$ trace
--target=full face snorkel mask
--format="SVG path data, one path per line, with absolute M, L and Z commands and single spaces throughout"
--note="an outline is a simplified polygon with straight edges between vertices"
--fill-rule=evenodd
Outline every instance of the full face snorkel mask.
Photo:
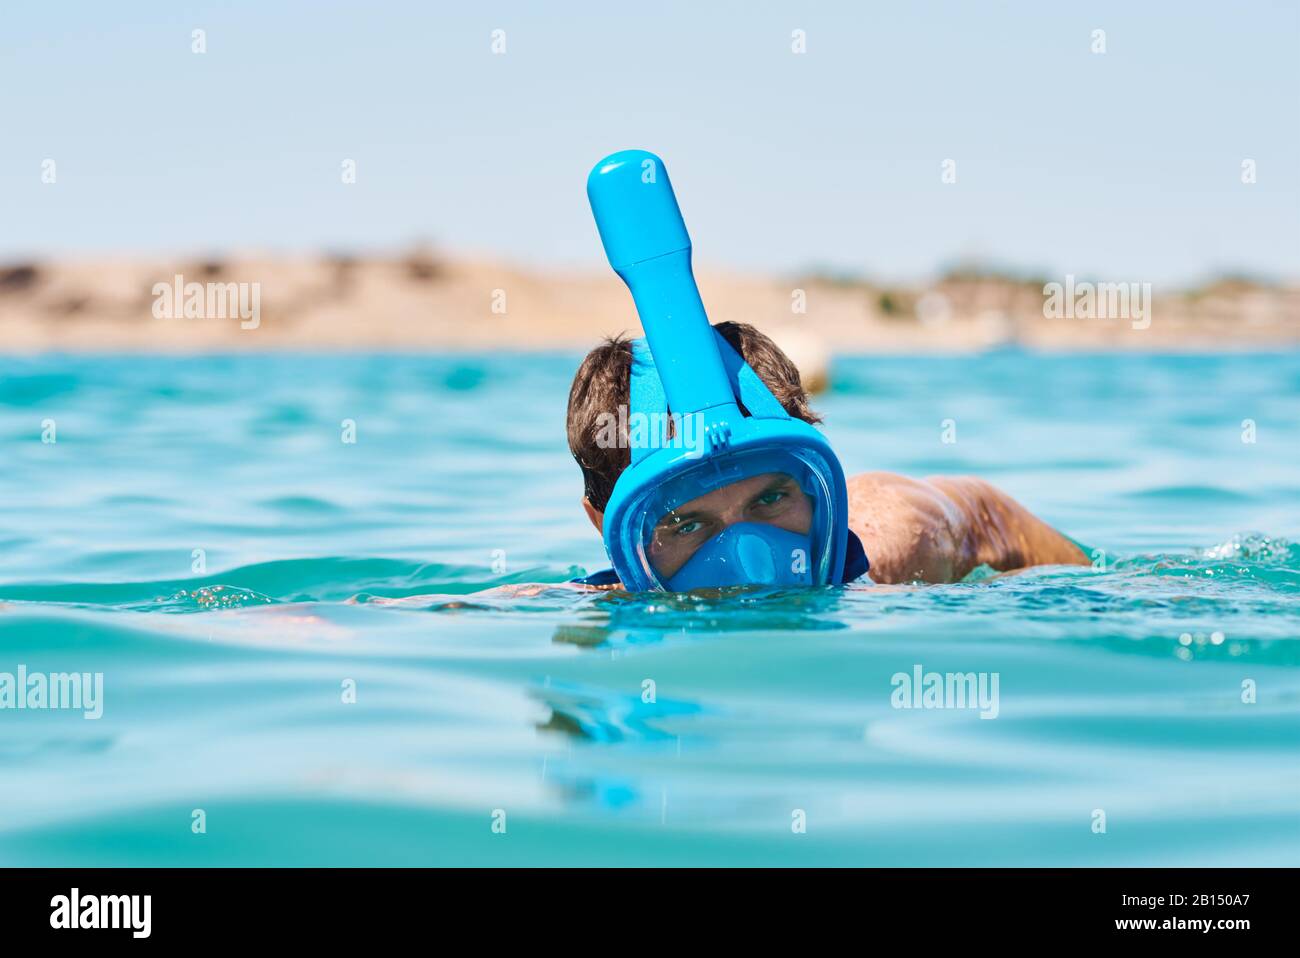
M 604 513 L 603 542 L 620 581 L 631 591 L 678 591 L 730 585 L 821 585 L 842 581 L 847 541 L 847 497 L 841 465 L 819 430 L 789 416 L 753 370 L 708 321 L 691 269 L 691 243 L 663 163 L 655 154 L 634 150 L 615 153 L 596 164 L 587 181 L 588 195 L 608 260 L 632 293 L 647 338 L 634 342 L 627 429 L 631 463 L 618 479 Z

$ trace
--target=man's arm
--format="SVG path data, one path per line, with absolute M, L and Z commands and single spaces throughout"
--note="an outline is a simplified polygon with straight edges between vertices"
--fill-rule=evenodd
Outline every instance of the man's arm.
M 892 473 L 874 472 L 849 478 L 849 525 L 861 539 L 871 564 L 870 577 L 877 582 L 956 582 L 983 563 L 1002 572 L 1043 564 L 1088 564 L 1087 558 L 1076 546 L 1003 492 L 975 477 L 934 477 L 919 481 Z

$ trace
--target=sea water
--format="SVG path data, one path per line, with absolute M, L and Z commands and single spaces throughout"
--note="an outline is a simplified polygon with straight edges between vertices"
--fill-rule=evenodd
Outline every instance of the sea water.
M 1300 545 L 1300 354 L 1199 356 L 1043 355 L 1010 351 L 970 357 L 840 358 L 817 405 L 848 472 L 967 473 L 990 479 L 1087 548 L 1093 567 L 1044 568 L 1005 578 L 978 573 L 962 584 L 688 596 L 581 593 L 558 585 L 606 562 L 580 506 L 581 480 L 564 444 L 564 405 L 578 355 L 99 357 L 0 359 L 0 687 L 11 676 L 0 718 L 0 863 L 25 865 L 446 864 L 1295 864 L 1300 861 Z M 43 706 L 32 698 L 31 675 L 47 676 Z M 522 594 L 490 589 L 524 582 L 548 585 Z

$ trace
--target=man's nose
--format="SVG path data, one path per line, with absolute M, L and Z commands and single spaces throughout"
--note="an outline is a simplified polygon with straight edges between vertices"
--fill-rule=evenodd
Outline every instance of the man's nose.
M 739 504 L 729 508 L 722 513 L 720 517 L 724 528 L 729 527 L 745 520 L 745 504 Z

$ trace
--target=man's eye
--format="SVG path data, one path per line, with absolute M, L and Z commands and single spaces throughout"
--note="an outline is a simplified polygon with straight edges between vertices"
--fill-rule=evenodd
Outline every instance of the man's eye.
M 693 534 L 702 528 L 702 524 L 696 520 L 688 520 L 676 525 L 673 529 L 674 536 L 688 536 Z
M 758 503 L 765 506 L 769 506 L 774 505 L 778 502 L 787 497 L 788 494 L 782 490 L 771 490 L 761 495 L 758 499 Z

